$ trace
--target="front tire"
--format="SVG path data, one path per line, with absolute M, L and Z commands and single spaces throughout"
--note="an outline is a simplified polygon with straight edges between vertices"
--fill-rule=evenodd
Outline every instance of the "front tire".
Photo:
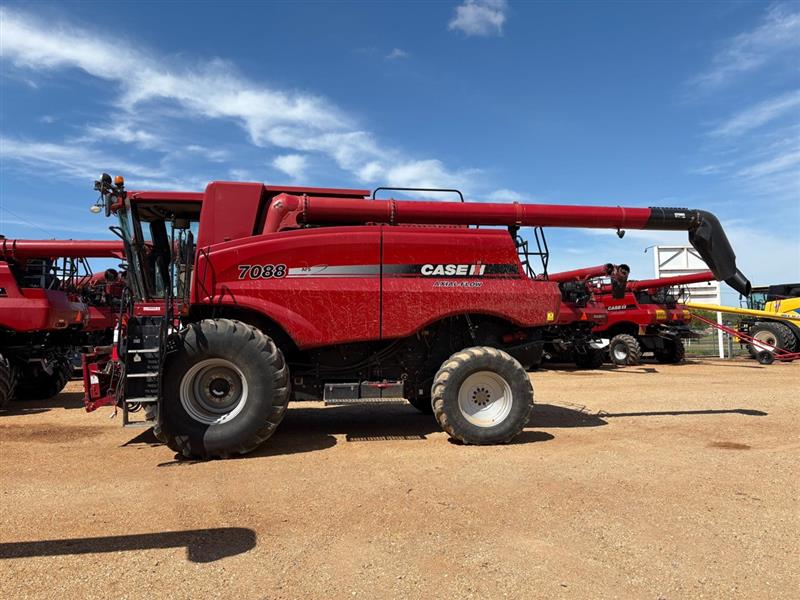
M 685 357 L 685 348 L 683 342 L 680 338 L 673 340 L 665 340 L 665 346 L 663 349 L 655 351 L 655 357 L 658 362 L 665 364 L 677 364 L 682 362 Z
M 609 356 L 613 364 L 621 366 L 634 366 L 640 364 L 642 356 L 642 351 L 641 346 L 637 339 L 633 336 L 628 334 L 618 334 L 611 339 L 608 348 Z
M 70 360 L 61 357 L 53 362 L 51 373 L 47 373 L 37 367 L 34 372 L 30 372 L 28 368 L 23 368 L 23 372 L 18 378 L 16 389 L 16 399 L 23 400 L 45 400 L 57 396 L 64 388 L 71 378 L 73 370 Z
M 17 379 L 17 369 L 4 357 L 0 355 L 0 410 L 5 409 L 9 403 L 14 397 Z
M 595 349 L 590 347 L 585 350 L 585 352 L 579 353 L 575 352 L 575 362 L 576 366 L 582 369 L 598 369 L 603 365 L 605 357 L 606 349 Z
M 432 388 L 432 404 L 435 417 L 442 428 L 452 437 L 468 444 L 487 444 L 508 443 L 521 432 L 528 422 L 533 405 L 533 388 L 528 374 L 518 361 L 505 352 L 491 347 L 471 347 L 452 355 L 442 366 L 435 376 Z
M 164 439 L 171 449 L 187 458 L 224 458 L 251 452 L 270 437 L 284 417 L 290 396 L 289 371 L 282 354 L 271 339 L 259 330 L 242 322 L 226 319 L 207 320 L 190 325 L 182 334 L 178 350 L 168 356 L 163 379 L 162 424 L 155 433 L 159 439 Z

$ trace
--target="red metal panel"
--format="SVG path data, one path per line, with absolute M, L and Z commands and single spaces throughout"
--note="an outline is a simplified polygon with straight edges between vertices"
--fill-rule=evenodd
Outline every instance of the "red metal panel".
M 253 183 L 212 182 L 207 186 L 204 196 L 197 244 L 201 247 L 229 240 L 246 237 L 252 235 L 264 185 Z
M 412 334 L 427 324 L 448 316 L 465 313 L 489 314 L 524 326 L 539 326 L 548 323 L 548 312 L 552 320 L 556 318 L 560 302 L 560 295 L 556 283 L 532 281 L 523 275 L 512 239 L 507 232 L 499 230 L 469 230 L 446 228 L 383 227 L 383 315 L 382 334 L 384 338 L 402 337 Z M 397 276 L 398 266 L 478 265 L 512 265 L 516 268 L 512 276 L 494 276 L 486 275 L 482 277 L 434 275 L 434 269 L 427 268 L 428 275 Z
M 282 326 L 300 348 L 377 339 L 380 334 L 380 228 L 362 226 L 299 230 L 285 233 L 250 237 L 212 246 L 205 252 L 200 251 L 195 271 L 194 293 L 199 303 L 248 308 L 266 315 Z M 282 276 L 274 276 L 279 266 L 285 267 Z M 247 265 L 260 269 L 244 271 Z M 270 276 L 266 277 L 267 266 L 271 266 Z
M 28 288 L 20 290 L 7 264 L 0 262 L 0 288 L 4 294 L 0 296 L 0 328 L 17 332 L 50 331 L 64 329 L 70 326 L 82 325 L 88 317 L 85 304 L 75 300 L 62 291 Z

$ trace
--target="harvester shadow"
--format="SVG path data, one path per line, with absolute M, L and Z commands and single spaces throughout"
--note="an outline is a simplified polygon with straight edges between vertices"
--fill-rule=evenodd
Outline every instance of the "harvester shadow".
M 256 546 L 256 533 L 252 529 L 237 527 L 225 527 L 169 532 L 164 532 L 83 538 L 62 539 L 25 542 L 8 542 L 0 543 L 0 559 L 103 553 L 185 547 L 188 561 L 198 563 L 208 563 L 249 551 Z
M 10 415 L 20 415 L 37 414 L 57 408 L 70 409 L 84 409 L 83 392 L 63 392 L 58 395 L 48 399 L 42 400 L 15 400 L 10 403 L 9 409 L 3 412 L 3 414 Z
M 620 413 L 607 413 L 601 410 L 598 414 L 599 417 L 607 418 L 630 417 L 657 416 L 681 416 L 704 415 L 727 414 L 738 414 L 746 416 L 755 416 L 759 417 L 768 415 L 768 413 L 757 409 L 751 409 L 738 408 L 734 409 L 709 409 L 687 410 L 663 411 L 626 412 Z
M 618 373 L 655 374 L 660 373 L 654 366 L 649 366 L 645 364 L 634 366 L 621 366 L 605 364 L 598 368 L 594 369 L 590 369 L 578 367 L 573 364 L 563 363 L 547 363 L 539 370 L 544 371 L 552 371 L 569 373 L 572 375 L 592 376 L 599 372 Z M 531 373 L 536 373 L 536 370 Z
M 290 408 L 286 417 L 273 437 L 259 450 L 247 456 L 262 456 L 312 450 L 319 446 L 329 447 L 336 444 L 335 435 L 344 435 L 347 442 L 392 441 L 423 441 L 430 434 L 441 432 L 441 428 L 432 415 L 423 414 L 407 404 L 376 406 L 362 405 L 309 408 L 305 407 Z M 607 424 L 602 419 L 580 410 L 545 404 L 536 404 L 534 409 L 528 429 L 514 439 L 513 444 L 532 443 L 554 439 L 551 434 L 531 429 L 551 427 L 587 427 Z

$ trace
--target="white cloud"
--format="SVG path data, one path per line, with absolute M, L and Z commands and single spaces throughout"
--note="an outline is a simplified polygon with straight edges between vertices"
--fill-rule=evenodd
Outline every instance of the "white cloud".
M 449 30 L 458 30 L 469 36 L 502 36 L 508 6 L 506 0 L 465 0 L 462 4 L 456 7 L 455 14 L 448 24 Z
M 12 162 L 20 164 L 23 169 L 36 172 L 41 169 L 50 175 L 54 172 L 59 175 L 87 182 L 94 180 L 103 172 L 124 174 L 127 182 L 141 188 L 151 187 L 165 189 L 187 188 L 192 189 L 201 189 L 208 182 L 195 179 L 184 179 L 171 177 L 163 168 L 144 165 L 123 159 L 111 154 L 101 153 L 86 147 L 81 143 L 62 144 L 47 142 L 40 142 L 4 137 L 0 141 L 0 158 L 5 164 Z
M 181 108 L 182 116 L 232 120 L 241 126 L 253 144 L 259 147 L 274 146 L 297 152 L 319 153 L 333 160 L 338 167 L 359 176 L 369 175 L 370 179 L 392 174 L 408 183 L 445 185 L 469 183 L 462 171 L 451 170 L 435 159 L 418 160 L 397 149 L 377 141 L 372 133 L 357 127 L 353 118 L 321 96 L 294 90 L 283 90 L 253 82 L 238 74 L 231 64 L 218 60 L 187 66 L 164 56 L 156 56 L 129 40 L 104 37 L 96 31 L 58 24 L 39 22 L 23 13 L 5 10 L 2 19 L 3 59 L 21 69 L 42 70 L 77 68 L 97 78 L 112 82 L 118 91 L 117 107 L 131 118 L 144 119 L 158 108 L 157 102 L 165 100 Z M 143 147 L 161 142 L 151 128 L 128 129 L 115 132 L 123 136 L 117 141 L 134 143 Z M 425 178 L 412 182 L 410 164 L 427 164 L 431 169 L 415 169 Z M 109 138 L 111 134 L 93 128 L 89 136 Z
M 531 201 L 531 198 L 511 189 L 502 188 L 489 193 L 487 197 L 490 202 L 520 202 Z
M 294 179 L 303 179 L 308 166 L 308 161 L 306 156 L 297 154 L 288 154 L 276 157 L 272 162 L 272 166 L 278 169 Z
M 792 59 L 796 64 L 796 52 L 800 45 L 800 12 L 795 4 L 779 4 L 770 7 L 763 22 L 754 30 L 742 33 L 727 41 L 714 57 L 710 68 L 693 79 L 691 83 L 702 91 L 712 91 L 730 83 L 737 77 L 745 73 L 754 71 L 779 58 L 794 53 Z
M 768 159 L 742 169 L 737 174 L 743 177 L 750 178 L 761 177 L 774 174 L 792 169 L 795 181 L 798 186 L 795 190 L 800 190 L 800 172 L 796 169 L 800 164 L 800 148 L 772 156 Z
M 792 114 L 796 122 L 800 114 L 800 90 L 795 90 L 759 103 L 733 116 L 711 131 L 711 135 L 715 137 L 729 137 L 738 136 L 751 131 L 788 114 Z
M 394 60 L 407 58 L 410 55 L 405 51 L 399 48 L 393 48 L 391 52 L 384 57 L 388 60 Z

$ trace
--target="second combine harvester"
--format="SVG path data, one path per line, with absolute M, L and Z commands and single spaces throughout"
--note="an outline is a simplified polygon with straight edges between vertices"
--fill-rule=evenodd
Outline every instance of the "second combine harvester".
M 107 214 L 119 218 L 118 232 L 125 242 L 134 301 L 121 344 L 121 367 L 125 373 L 122 403 L 147 404 L 158 437 L 184 456 L 223 457 L 250 452 L 271 436 L 283 418 L 290 398 L 319 399 L 333 404 L 395 402 L 402 398 L 431 404 L 436 420 L 450 436 L 470 444 L 500 443 L 512 440 L 526 425 L 533 406 L 533 388 L 522 363 L 535 362 L 542 351 L 544 329 L 558 318 L 560 295 L 557 283 L 528 278 L 518 256 L 516 231 L 523 226 L 541 226 L 683 230 L 717 277 L 746 295 L 750 284 L 736 267 L 734 254 L 716 217 L 702 210 L 489 203 L 456 203 L 370 199 L 366 190 L 273 187 L 255 183 L 212 182 L 204 192 L 126 192 L 122 179 L 104 175 L 96 184 Z

